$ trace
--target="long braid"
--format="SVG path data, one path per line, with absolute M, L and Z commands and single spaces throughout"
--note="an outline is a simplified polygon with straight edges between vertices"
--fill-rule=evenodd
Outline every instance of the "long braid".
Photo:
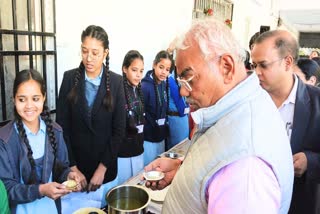
M 180 90 L 180 85 L 177 79 L 178 75 L 177 74 L 176 65 L 173 72 L 174 72 L 174 79 L 177 85 L 178 85 L 178 89 Z M 180 93 L 179 94 L 180 96 Z
M 137 116 L 140 123 L 144 124 L 144 102 L 143 93 L 141 88 L 141 84 L 140 82 L 136 88 L 136 89 L 138 93 L 139 100 L 138 102 L 139 104 L 138 109 L 139 107 L 138 111 L 141 111 L 136 113 L 138 114 Z M 124 87 L 125 95 L 127 106 L 127 111 L 129 112 L 133 107 L 131 101 L 132 100 L 130 96 L 132 96 L 130 95 L 128 87 L 129 83 L 125 73 L 123 73 Z
M 139 83 L 137 88 L 139 97 L 141 102 L 140 106 L 142 115 L 141 120 L 141 121 L 144 125 L 144 117 L 145 113 L 144 104 L 144 98 L 142 90 L 141 83 Z
M 51 119 L 49 110 L 47 106 L 45 105 L 43 108 L 43 112 L 41 113 L 41 117 L 44 121 L 46 125 L 46 128 L 47 134 L 49 138 L 50 145 L 52 146 L 54 155 L 55 157 L 57 153 L 57 145 L 55 135 L 53 130 L 52 119 Z
M 52 170 L 53 169 L 52 173 L 53 181 L 59 181 L 58 179 L 61 174 L 63 171 L 63 164 L 58 160 L 57 159 L 57 144 L 55 134 L 53 128 L 53 124 L 48 107 L 45 105 L 44 104 L 43 111 L 41 114 L 41 117 L 44 122 L 45 122 L 46 126 L 46 132 L 49 138 L 49 142 L 53 150 L 54 157 L 53 166 Z
M 105 62 L 106 64 L 106 69 L 105 73 L 106 77 L 106 95 L 103 101 L 103 103 L 105 106 L 107 110 L 107 111 L 111 112 L 113 109 L 113 99 L 110 88 L 110 78 L 109 61 L 109 54 L 106 58 Z
M 31 166 L 31 173 L 28 181 L 27 182 L 28 186 L 30 184 L 35 184 L 36 182 L 37 175 L 36 174 L 36 166 L 35 161 L 33 157 L 33 152 L 29 143 L 29 141 L 27 137 L 25 129 L 24 129 L 22 121 L 20 117 L 19 116 L 16 120 L 17 128 L 19 135 L 22 140 L 25 144 L 27 148 L 27 155 L 29 162 Z
M 77 89 L 78 84 L 81 77 L 81 73 L 85 68 L 83 63 L 81 62 L 77 70 L 74 80 L 74 85 L 69 94 L 68 95 L 68 99 L 74 104 L 76 103 L 78 98 Z
M 123 79 L 124 89 L 127 106 L 127 109 L 128 111 L 132 109 L 131 103 L 130 100 L 130 95 L 128 87 L 128 81 L 125 73 L 123 71 Z
M 159 104 L 160 106 L 159 99 L 160 96 L 157 89 L 157 83 L 155 73 L 155 72 L 153 69 L 152 75 L 154 83 L 154 89 L 156 96 L 156 115 L 158 111 L 159 106 L 158 108 Z
M 169 108 L 169 79 L 167 75 L 166 82 L 166 99 L 167 103 L 166 116 L 168 114 Z
M 138 130 L 136 128 L 136 120 L 139 120 L 139 118 L 135 119 L 137 118 L 135 116 L 139 117 L 139 115 L 138 111 L 136 116 L 133 112 L 134 108 L 134 104 L 130 102 L 134 101 L 133 100 L 130 93 L 129 92 L 128 86 L 129 82 L 127 78 L 125 73 L 123 71 L 123 81 L 125 94 L 126 104 L 127 118 L 127 122 L 129 126 L 129 130 L 130 129 Z

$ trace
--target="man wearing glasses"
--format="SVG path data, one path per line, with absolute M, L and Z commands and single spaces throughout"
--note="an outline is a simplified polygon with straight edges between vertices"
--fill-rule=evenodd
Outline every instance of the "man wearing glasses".
M 177 47 L 177 54 L 176 61 L 178 80 L 181 86 L 180 93 L 196 111 L 191 114 L 197 126 L 197 130 L 192 139 L 191 145 L 182 163 L 177 159 L 159 158 L 145 167 L 146 172 L 153 169 L 165 171 L 165 178 L 158 182 L 149 182 L 145 184 L 153 189 L 160 189 L 171 183 L 163 205 L 162 213 L 267 213 L 288 213 L 292 193 L 293 175 L 292 157 L 289 141 L 279 113 L 269 96 L 259 85 L 259 80 L 256 74 L 247 75 L 244 65 L 245 54 L 227 26 L 211 18 L 196 21 Z
M 320 89 L 305 84 L 292 72 L 298 58 L 298 44 L 295 38 L 287 31 L 276 30 L 264 33 L 256 39 L 252 51 L 252 59 L 254 69 L 260 80 L 260 84 L 270 95 L 278 109 L 284 122 L 290 140 L 293 157 L 293 161 L 295 177 L 292 199 L 289 213 L 319 213 L 316 211 L 317 199 L 315 196 L 318 184 L 320 180 Z

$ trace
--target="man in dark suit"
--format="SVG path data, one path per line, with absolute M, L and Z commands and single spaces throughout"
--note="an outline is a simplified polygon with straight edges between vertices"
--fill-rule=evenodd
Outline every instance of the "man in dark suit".
M 295 176 L 292 200 L 289 213 L 317 213 L 316 200 L 316 194 L 317 186 L 320 180 L 320 97 L 320 89 L 315 87 L 304 84 L 297 76 L 293 74 L 293 68 L 298 58 L 298 45 L 297 41 L 289 32 L 281 30 L 276 30 L 263 33 L 255 42 L 252 51 L 252 55 L 253 67 L 259 78 L 261 86 L 267 91 L 278 108 L 286 127 L 288 136 L 290 140 L 294 163 Z

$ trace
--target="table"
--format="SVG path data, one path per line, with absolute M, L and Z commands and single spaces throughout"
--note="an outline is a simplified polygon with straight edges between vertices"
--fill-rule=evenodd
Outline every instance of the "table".
M 164 157 L 167 152 L 172 152 L 176 153 L 180 156 L 185 156 L 186 153 L 190 146 L 191 141 L 188 139 L 186 139 L 182 141 L 169 150 L 158 156 L 160 157 Z M 149 205 L 148 207 L 148 211 L 149 211 L 156 214 L 160 214 L 162 208 L 163 202 L 159 202 L 151 200 Z M 143 171 L 137 174 L 139 175 L 134 176 L 127 180 L 124 184 L 133 185 L 134 185 L 138 184 L 141 180 Z

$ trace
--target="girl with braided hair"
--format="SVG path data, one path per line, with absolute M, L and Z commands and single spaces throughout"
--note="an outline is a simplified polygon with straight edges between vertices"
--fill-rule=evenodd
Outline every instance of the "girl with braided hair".
M 123 76 L 123 82 L 125 91 L 126 101 L 126 134 L 119 148 L 118 159 L 118 183 L 121 184 L 131 177 L 135 175 L 142 170 L 144 166 L 143 155 L 143 137 L 144 115 L 144 103 L 143 96 L 141 88 L 141 80 L 143 76 L 144 66 L 143 57 L 137 50 L 131 50 L 125 55 L 122 66 Z
M 168 150 L 187 138 L 189 134 L 189 116 L 190 108 L 184 97 L 180 95 L 180 86 L 176 78 L 178 78 L 175 64 L 173 63 L 168 80 L 169 78 L 169 107 L 167 113 L 168 117 L 169 131 L 170 134 L 166 142 L 166 150 Z M 167 50 L 171 55 L 174 62 L 174 57 L 176 50 L 175 46 L 178 40 L 176 37 L 170 44 Z
M 156 56 L 153 63 L 153 69 L 147 72 L 145 76 L 142 81 L 142 89 L 144 97 L 145 108 L 146 116 L 145 115 L 146 122 L 144 128 L 144 164 L 147 165 L 159 155 L 165 151 L 165 140 L 168 136 L 167 112 L 169 103 L 169 85 L 168 76 L 171 69 L 172 63 L 172 58 L 170 54 L 166 51 L 162 50 Z
M 62 127 L 64 131 L 64 138 L 68 148 L 71 170 L 78 172 L 81 176 L 81 185 L 88 193 L 73 193 L 68 195 L 62 199 L 62 211 L 65 213 L 72 213 L 76 210 L 83 207 L 95 207 L 99 208 L 106 205 L 105 194 L 109 189 L 117 185 L 117 163 L 118 147 L 122 140 L 124 135 L 126 114 L 125 111 L 125 98 L 124 94 L 123 81 L 121 76 L 109 70 L 109 41 L 107 33 L 101 26 L 90 25 L 82 32 L 81 39 L 81 48 L 82 60 L 79 67 L 65 72 L 60 89 L 57 105 L 57 121 Z
M 80 179 L 76 172 L 70 172 L 67 150 L 64 141 L 61 127 L 50 119 L 50 114 L 47 107 L 45 106 L 46 92 L 44 81 L 40 73 L 32 69 L 19 72 L 15 78 L 13 87 L 15 120 L 10 122 L 0 129 L 0 178 L 5 185 L 8 195 L 11 211 L 11 213 L 61 213 L 60 198 L 70 192 L 62 182 L 68 179 L 76 180 L 79 184 Z

